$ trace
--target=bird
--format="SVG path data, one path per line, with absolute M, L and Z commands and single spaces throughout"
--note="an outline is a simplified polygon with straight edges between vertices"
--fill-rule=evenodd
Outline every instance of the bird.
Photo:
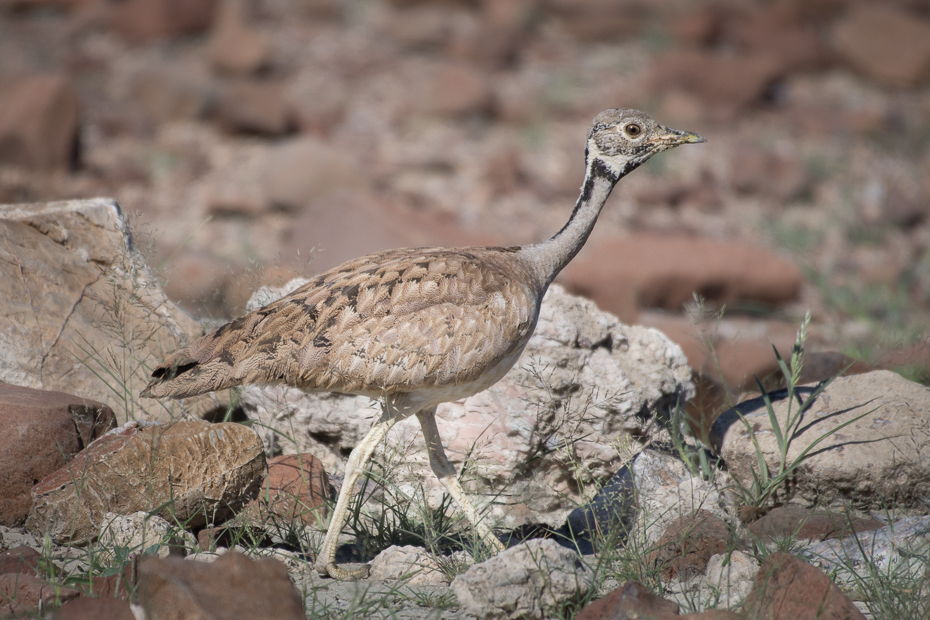
M 284 297 L 224 325 L 169 356 L 154 370 L 142 398 L 182 398 L 248 384 L 284 384 L 310 392 L 332 392 L 367 396 L 380 401 L 381 415 L 351 452 L 326 536 L 313 565 L 319 574 L 339 580 L 356 580 L 368 575 L 367 567 L 351 570 L 335 565 L 337 539 L 346 523 L 351 494 L 373 452 L 395 423 L 416 415 L 425 438 L 430 467 L 485 544 L 500 552 L 504 547 L 468 499 L 443 448 L 435 419 L 438 405 L 480 393 L 502 378 L 514 366 L 534 331 L 544 294 L 551 282 L 584 246 L 610 193 L 619 180 L 657 154 L 683 144 L 706 142 L 700 135 L 661 126 L 647 114 L 634 109 L 609 109 L 596 115 L 586 135 L 585 174 L 578 199 L 566 224 L 550 238 L 536 244 L 508 247 L 433 247 L 386 250 L 349 261 L 318 275 Z

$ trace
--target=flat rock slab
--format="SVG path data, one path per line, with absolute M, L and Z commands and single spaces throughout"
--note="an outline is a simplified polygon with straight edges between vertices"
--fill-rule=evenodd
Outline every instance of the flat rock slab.
M 109 404 L 121 423 L 131 419 L 174 419 L 186 411 L 197 417 L 220 404 L 215 396 L 204 396 L 178 403 L 135 399 L 136 392 L 147 384 L 149 369 L 202 332 L 198 324 L 166 298 L 136 248 L 119 205 L 112 199 L 98 198 L 59 202 L 0 206 L 0 381 L 37 389 L 58 390 Z
M 930 388 L 907 380 L 892 372 L 885 370 L 835 379 L 812 403 L 788 451 L 789 464 L 820 436 L 863 414 L 862 418 L 820 442 L 791 478 L 791 490 L 804 501 L 821 504 L 836 501 L 851 501 L 860 506 L 894 504 L 899 506 L 920 505 L 920 499 L 930 493 Z M 756 453 L 746 427 L 739 418 L 737 412 L 747 420 L 771 471 L 776 471 L 777 444 L 762 397 L 744 402 L 721 414 L 711 429 L 711 441 L 735 479 L 745 486 L 752 484 L 753 469 L 757 469 Z M 786 426 L 788 404 L 785 391 L 771 393 L 775 414 L 782 428 Z M 806 400 L 816 386 L 803 386 L 796 391 Z M 796 412 L 799 405 L 795 399 L 791 410 Z
M 31 488 L 46 476 L 61 467 L 84 447 L 116 426 L 116 419 L 112 410 L 102 403 L 61 392 L 43 391 L 0 383 L 0 425 L 4 430 L 0 435 L 0 524 L 8 526 L 21 525 L 26 519 L 32 506 Z
M 47 532 L 57 544 L 77 544 L 89 542 L 97 537 L 106 513 L 130 514 L 140 511 L 158 511 L 160 516 L 192 528 L 226 518 L 256 496 L 266 471 L 266 464 L 261 440 L 250 428 L 234 423 L 213 424 L 202 421 L 190 421 L 164 425 L 126 425 L 94 442 L 66 466 L 50 475 L 32 490 L 36 502 L 25 526 L 38 536 Z

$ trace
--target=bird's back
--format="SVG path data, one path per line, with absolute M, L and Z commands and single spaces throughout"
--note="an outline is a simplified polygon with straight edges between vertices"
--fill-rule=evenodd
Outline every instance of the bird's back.
M 180 398 L 239 385 L 283 383 L 310 391 L 334 391 L 375 396 L 405 392 L 435 392 L 437 403 L 477 392 L 499 379 L 522 351 L 535 325 L 544 284 L 537 283 L 529 267 L 520 258 L 516 248 L 422 248 L 385 251 L 350 261 L 320 275 L 283 298 L 223 326 L 168 358 L 155 372 L 143 396 Z

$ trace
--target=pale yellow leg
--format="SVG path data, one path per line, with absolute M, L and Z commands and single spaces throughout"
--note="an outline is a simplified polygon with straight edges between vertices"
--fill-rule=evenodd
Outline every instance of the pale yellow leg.
M 506 547 L 493 533 L 485 521 L 479 519 L 476 509 L 466 495 L 458 480 L 455 467 L 449 461 L 444 452 L 435 418 L 436 406 L 421 411 L 416 414 L 421 426 L 426 442 L 431 468 L 449 494 L 463 511 L 481 539 L 500 551 Z
M 374 450 L 398 419 L 391 407 L 386 404 L 382 416 L 357 446 L 352 451 L 346 464 L 345 477 L 330 522 L 324 542 L 315 563 L 316 570 L 323 576 L 328 576 L 341 581 L 349 581 L 368 577 L 368 566 L 351 572 L 335 565 L 335 553 L 339 536 L 347 520 L 348 514 L 348 504 L 355 486 Z

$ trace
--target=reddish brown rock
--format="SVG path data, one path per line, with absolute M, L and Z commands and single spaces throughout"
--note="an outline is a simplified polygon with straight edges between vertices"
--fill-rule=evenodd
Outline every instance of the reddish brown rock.
M 77 161 L 80 112 L 79 96 L 70 81 L 65 75 L 49 75 L 24 79 L 0 81 L 0 163 L 12 164 L 42 170 L 59 170 L 72 168 Z
M 70 600 L 81 596 L 80 591 L 69 587 L 54 585 L 36 577 L 19 573 L 0 574 L 0 617 L 9 614 L 35 610 L 41 606 L 46 608 L 54 604 Z
M 305 620 L 301 598 L 288 577 L 287 570 L 283 563 L 273 558 L 251 559 L 235 551 L 229 551 L 212 563 L 191 562 L 176 558 L 161 559 L 149 556 L 139 561 L 139 598 L 149 620 L 173 620 L 179 618 L 236 618 L 240 620 Z
M 287 140 L 276 146 L 266 157 L 261 175 L 263 187 L 270 203 L 276 207 L 294 211 L 303 209 L 312 201 L 340 188 L 355 187 L 364 182 L 358 169 L 357 159 L 321 140 L 306 138 Z M 312 247 L 313 243 L 304 243 L 302 248 Z
M 571 291 L 591 298 L 608 311 L 615 311 L 605 302 L 625 291 L 634 291 L 638 307 L 658 307 L 678 311 L 697 293 L 712 303 L 721 305 L 740 300 L 774 304 L 784 303 L 797 298 L 802 281 L 800 272 L 795 265 L 775 254 L 758 247 L 746 244 L 675 235 L 662 236 L 643 232 L 630 237 L 593 240 L 565 270 L 561 282 Z
M 840 513 L 834 513 L 819 511 L 793 504 L 788 504 L 773 509 L 747 527 L 753 534 L 761 538 L 786 538 L 807 539 L 820 541 L 836 538 L 845 538 L 855 533 L 873 530 L 885 527 L 885 523 L 879 520 L 854 517 Z
M 221 90 L 216 109 L 216 116 L 221 125 L 228 131 L 274 135 L 282 135 L 290 132 L 294 125 L 290 106 L 280 84 L 255 81 L 239 81 L 228 85 Z
M 59 392 L 37 390 L 0 383 L 0 425 L 5 430 L 0 435 L 0 507 L 0 524 L 8 526 L 22 525 L 32 506 L 30 491 L 34 485 L 51 473 L 65 465 L 74 455 L 94 440 L 116 426 L 116 417 L 109 407 L 98 402 Z
M 125 0 L 109 4 L 109 25 L 117 32 L 130 41 L 141 43 L 202 31 L 212 24 L 217 0 Z
M 425 112 L 453 116 L 487 112 L 490 108 L 491 100 L 491 90 L 487 75 L 467 63 L 440 63 L 429 72 L 424 94 L 418 97 L 419 104 Z
M 651 620 L 663 620 L 680 619 L 678 604 L 653 594 L 644 586 L 634 581 L 628 581 L 622 587 L 591 603 L 581 610 L 574 620 L 632 620 L 638 618 L 647 618 Z
M 276 521 L 282 520 L 286 523 L 298 521 L 306 525 L 313 525 L 319 523 L 321 518 L 326 519 L 326 501 L 329 495 L 329 480 L 322 463 L 312 455 L 306 454 L 276 456 L 268 462 L 269 471 L 260 495 L 255 501 Z
M 871 78 L 893 85 L 914 85 L 930 76 L 930 21 L 901 7 L 888 3 L 861 3 L 854 6 L 847 16 L 837 22 L 831 33 L 831 41 L 837 53 L 850 65 Z
M 670 524 L 661 538 L 657 541 L 655 550 L 650 553 L 647 561 L 649 565 L 660 569 L 665 577 L 669 579 L 677 577 L 687 579 L 704 572 L 711 556 L 725 552 L 730 533 L 726 523 L 707 511 L 700 510 L 695 514 L 677 519 Z
M 15 573 L 37 576 L 41 574 L 40 567 L 41 557 L 39 553 L 30 547 L 20 546 L 0 552 L 0 574 Z
M 129 603 L 125 600 L 107 599 L 81 598 L 69 601 L 58 610 L 53 617 L 54 620 L 135 620 L 135 616 L 132 611 Z
M 266 468 L 262 442 L 252 430 L 235 423 L 211 424 L 203 420 L 142 427 L 127 425 L 121 432 L 103 437 L 76 456 L 68 466 L 51 474 L 32 490 L 35 502 L 25 526 L 37 535 L 48 534 L 58 543 L 88 542 L 97 536 L 105 513 L 129 514 L 161 508 L 159 515 L 196 527 L 205 525 L 208 521 L 225 519 L 256 496 Z
M 734 188 L 742 192 L 759 194 L 785 202 L 801 197 L 811 188 L 812 180 L 805 166 L 797 158 L 771 152 L 743 148 L 735 153 L 732 162 L 732 183 Z
M 784 68 L 781 62 L 767 54 L 746 54 L 738 56 L 728 56 L 693 50 L 679 50 L 665 53 L 657 58 L 652 69 L 652 86 L 656 91 L 663 92 L 672 89 L 679 89 L 692 93 L 711 106 L 714 114 L 722 118 L 729 117 L 751 104 L 760 101 L 774 82 L 782 76 Z
M 765 559 L 757 574 L 753 587 L 742 608 L 742 612 L 746 617 L 764 620 L 866 620 L 852 602 L 822 571 L 787 553 L 777 552 Z
M 132 95 L 154 122 L 194 120 L 204 117 L 215 94 L 213 84 L 189 73 L 184 65 L 166 65 L 146 66 L 132 79 L 130 87 Z
M 223 72 L 246 74 L 254 73 L 266 67 L 270 61 L 270 48 L 268 42 L 264 36 L 250 28 L 247 22 L 246 6 L 242 0 L 225 0 L 219 9 L 216 24 L 211 35 L 209 52 L 211 62 L 214 68 Z
M 751 53 L 769 56 L 781 64 L 785 71 L 791 71 L 809 69 L 824 65 L 828 60 L 828 50 L 812 24 L 800 21 L 794 13 L 783 6 L 770 5 L 747 15 L 736 23 L 735 39 Z
M 610 40 L 615 41 L 619 38 L 637 34 L 641 28 L 646 16 L 640 5 L 632 6 L 628 3 L 616 2 L 612 0 L 549 0 L 544 4 L 548 13 L 558 18 L 565 30 L 581 41 L 600 40 Z

